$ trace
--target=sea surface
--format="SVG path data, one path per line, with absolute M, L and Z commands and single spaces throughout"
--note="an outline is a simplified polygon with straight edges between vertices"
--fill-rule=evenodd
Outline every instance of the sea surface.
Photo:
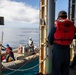
M 19 45 L 27 45 L 28 43 L 29 37 L 33 37 L 32 38 L 34 42 L 34 45 L 39 46 L 39 28 L 10 28 L 0 27 L 0 43 L 1 41 L 4 43 L 2 43 L 5 47 L 7 43 L 13 48 L 13 49 L 18 48 Z M 28 69 L 32 67 L 35 66 L 37 67 L 34 68 L 30 70 L 20 71 L 9 71 L 3 72 L 3 75 L 33 75 L 37 74 L 39 70 L 39 66 L 38 66 L 35 65 L 39 64 L 39 59 L 36 59 L 36 60 L 28 64 L 21 68 L 24 69 Z M 2 31 L 3 33 L 3 38 L 2 35 Z
M 5 47 L 7 43 L 8 44 L 13 48 L 18 48 L 19 45 L 27 45 L 28 43 L 29 37 L 32 37 L 34 44 L 34 45 L 38 46 L 39 44 L 39 28 L 6 28 L 2 27 L 1 29 L 0 27 L 0 41 L 3 39 L 3 44 Z M 3 33 L 3 37 L 2 36 L 2 31 Z

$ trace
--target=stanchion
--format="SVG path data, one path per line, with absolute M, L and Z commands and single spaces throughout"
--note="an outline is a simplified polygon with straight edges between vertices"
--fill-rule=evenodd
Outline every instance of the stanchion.
M 3 40 L 3 33 L 1 30 L 2 33 L 2 35 L 0 43 L 0 75 L 2 75 L 2 69 L 1 58 L 1 53 Z M 0 16 L 0 25 L 4 25 L 4 17 Z M 2 29 L 1 27 L 0 31 L 1 29 Z
M 0 44 L 0 75 L 2 75 L 2 69 L 1 58 L 1 54 L 2 44 Z

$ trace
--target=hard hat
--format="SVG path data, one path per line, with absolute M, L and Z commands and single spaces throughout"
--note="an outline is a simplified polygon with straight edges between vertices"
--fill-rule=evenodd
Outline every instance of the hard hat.
M 29 37 L 29 39 L 32 39 L 32 37 Z
M 6 47 L 10 46 L 8 45 L 10 44 L 6 44 Z

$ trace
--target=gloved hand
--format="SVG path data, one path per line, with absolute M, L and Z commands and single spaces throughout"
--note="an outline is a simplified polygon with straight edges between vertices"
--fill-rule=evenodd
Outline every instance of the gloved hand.
M 49 44 L 48 40 L 46 40 L 46 41 L 46 45 L 48 48 Z

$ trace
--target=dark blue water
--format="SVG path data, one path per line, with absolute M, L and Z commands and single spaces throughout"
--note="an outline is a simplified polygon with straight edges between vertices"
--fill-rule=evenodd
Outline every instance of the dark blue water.
M 21 71 L 12 71 L 10 70 L 3 72 L 3 75 L 36 75 L 39 71 L 39 66 L 37 66 L 36 65 L 40 64 L 39 63 L 39 59 L 38 58 L 33 61 L 29 63 L 20 69 L 27 69 L 35 66 L 35 68 L 29 70 Z

